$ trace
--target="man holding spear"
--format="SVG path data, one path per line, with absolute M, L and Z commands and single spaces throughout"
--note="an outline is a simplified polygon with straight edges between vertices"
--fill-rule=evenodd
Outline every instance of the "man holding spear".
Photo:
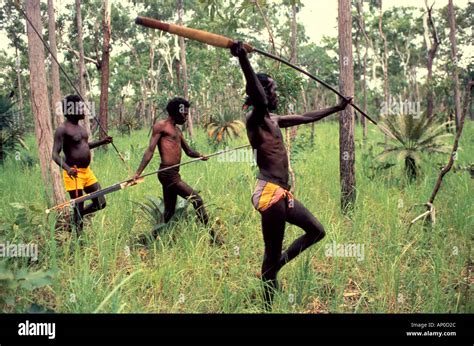
M 322 239 L 325 235 L 324 229 L 320 222 L 299 201 L 295 199 L 290 191 L 288 171 L 288 159 L 280 128 L 284 128 L 318 121 L 329 115 L 342 110 L 352 102 L 352 98 L 342 98 L 339 104 L 333 107 L 298 115 L 276 116 L 270 112 L 276 110 L 278 102 L 276 91 L 276 82 L 267 74 L 255 74 L 247 56 L 247 52 L 240 41 L 232 45 L 230 49 L 232 55 L 238 57 L 242 69 L 247 82 L 246 91 L 248 98 L 247 104 L 253 105 L 253 109 L 247 114 L 246 126 L 249 142 L 256 151 L 257 163 L 259 170 L 256 187 L 252 197 L 252 202 L 254 206 L 261 214 L 263 236 L 265 245 L 265 249 L 261 277 L 265 285 L 264 296 L 267 309 L 271 306 L 275 289 L 277 289 L 277 275 L 280 269 L 287 263 L 309 247 Z M 293 241 L 286 251 L 282 253 L 282 246 L 286 221 L 305 230 L 305 234 Z
M 198 218 L 203 225 L 208 225 L 209 219 L 208 215 L 205 209 L 203 201 L 199 194 L 181 179 L 179 172 L 179 165 L 181 161 L 181 149 L 183 149 L 187 156 L 194 158 L 200 158 L 204 161 L 208 160 L 208 157 L 204 156 L 190 148 L 188 144 L 185 140 L 181 131 L 177 126 L 185 123 L 187 119 L 190 105 L 188 101 L 182 98 L 176 97 L 169 101 L 167 106 L 168 118 L 157 122 L 153 127 L 153 130 L 149 145 L 133 178 L 135 182 L 140 176 L 153 157 L 155 149 L 158 146 L 161 159 L 160 168 L 161 172 L 158 173 L 158 178 L 163 188 L 163 198 L 165 206 L 164 221 L 167 223 L 174 214 L 178 195 L 190 201 L 195 209 Z M 209 231 L 214 244 L 220 245 L 224 242 L 211 228 Z
M 85 193 L 92 193 L 101 189 L 100 184 L 89 166 L 91 161 L 91 154 L 90 150 L 99 146 L 112 143 L 113 139 L 109 136 L 101 140 L 92 142 L 88 142 L 88 136 L 86 130 L 78 124 L 79 120 L 83 120 L 85 116 L 84 109 L 84 103 L 79 95 L 68 95 L 62 102 L 63 113 L 66 118 L 63 124 L 56 129 L 52 153 L 52 158 L 57 165 L 63 169 L 63 178 L 66 189 L 72 199 L 80 197 Z M 101 196 L 96 198 L 92 199 L 92 203 L 84 208 L 84 202 L 76 203 L 74 213 L 74 222 L 77 234 L 81 233 L 83 226 L 83 216 L 105 208 L 106 204 L 105 197 Z M 64 158 L 60 157 L 61 150 L 65 154 Z

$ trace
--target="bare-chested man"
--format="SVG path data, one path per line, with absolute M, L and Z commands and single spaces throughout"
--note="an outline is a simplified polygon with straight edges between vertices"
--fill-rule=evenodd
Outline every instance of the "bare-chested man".
M 112 143 L 112 137 L 107 137 L 103 140 L 88 142 L 88 135 L 85 129 L 78 124 L 79 120 L 83 120 L 85 116 L 84 109 L 84 104 L 79 96 L 75 95 L 68 95 L 62 102 L 63 113 L 66 119 L 55 131 L 52 158 L 63 170 L 63 178 L 66 189 L 72 199 L 82 196 L 84 192 L 89 193 L 100 190 L 100 184 L 89 166 L 91 161 L 91 151 L 89 150 L 105 144 Z M 83 216 L 105 208 L 106 204 L 105 197 L 102 196 L 91 200 L 93 202 L 84 208 L 84 203 L 79 203 L 75 206 L 74 219 L 77 234 L 81 233 L 83 226 Z M 60 154 L 62 150 L 64 154 L 64 159 Z
M 290 192 L 288 169 L 288 159 L 280 128 L 288 127 L 317 121 L 329 115 L 342 110 L 351 102 L 351 98 L 343 100 L 336 106 L 299 115 L 277 116 L 269 112 L 276 110 L 278 102 L 276 91 L 276 83 L 271 77 L 265 74 L 255 74 L 241 42 L 236 42 L 231 48 L 231 54 L 239 58 L 240 64 L 246 79 L 246 92 L 248 96 L 247 104 L 254 106 L 246 118 L 246 126 L 249 142 L 256 151 L 257 163 L 259 170 L 256 187 L 252 197 L 252 202 L 255 208 L 261 213 L 262 227 L 265 249 L 261 275 L 265 285 L 264 294 L 267 309 L 271 307 L 274 292 L 277 287 L 277 275 L 280 269 L 287 263 L 309 247 L 322 239 L 326 235 L 323 226 Z M 282 253 L 282 246 L 286 221 L 303 229 L 305 234 L 293 241 L 286 251 Z
M 160 169 L 179 164 L 181 161 L 181 150 L 183 150 L 187 156 L 194 158 L 200 158 L 205 161 L 209 158 L 191 149 L 185 140 L 181 131 L 177 126 L 185 123 L 188 117 L 190 103 L 182 98 L 176 97 L 169 101 L 167 106 L 168 118 L 157 122 L 153 127 L 153 130 L 149 145 L 137 170 L 133 178 L 136 180 L 141 174 L 153 157 L 156 146 L 158 146 L 161 159 Z M 209 218 L 204 206 L 203 201 L 199 194 L 183 181 L 179 173 L 179 167 L 175 167 L 158 173 L 158 178 L 162 185 L 163 191 L 163 198 L 165 206 L 164 218 L 166 223 L 171 219 L 175 212 L 177 196 L 190 200 L 194 207 L 198 218 L 204 225 L 208 224 Z M 211 229 L 209 230 L 213 244 L 222 244 L 222 239 Z

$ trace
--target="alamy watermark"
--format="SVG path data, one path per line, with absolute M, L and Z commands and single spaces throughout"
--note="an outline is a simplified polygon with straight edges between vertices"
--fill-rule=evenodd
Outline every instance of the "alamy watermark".
M 357 261 L 364 261 L 364 244 L 348 243 L 344 244 L 344 243 L 339 244 L 334 241 L 332 243 L 326 244 L 325 249 L 325 253 L 326 257 L 353 257 L 357 258 Z
M 224 150 L 223 154 L 219 155 L 217 159 L 218 162 L 224 162 L 231 163 L 244 162 L 249 163 L 253 166 L 256 165 L 256 159 L 257 151 L 250 148 L 244 148 L 236 150 L 231 150 L 228 146 Z
M 14 244 L 7 241 L 6 243 L 0 243 L 0 257 L 14 258 L 19 257 L 30 257 L 33 261 L 37 261 L 38 257 L 38 244 Z
M 381 104 L 381 114 L 385 116 L 398 115 L 412 115 L 416 119 L 421 116 L 421 105 L 419 101 L 402 100 L 400 97 L 397 102 L 392 96 L 389 96 L 388 102 L 384 101 Z

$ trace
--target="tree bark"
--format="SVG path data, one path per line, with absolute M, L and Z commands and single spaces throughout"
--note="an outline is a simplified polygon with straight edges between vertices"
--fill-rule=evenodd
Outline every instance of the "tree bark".
M 459 129 L 461 113 L 460 88 L 459 84 L 457 52 L 456 31 L 456 26 L 454 8 L 452 0 L 448 0 L 448 14 L 450 29 L 451 53 L 453 68 L 452 74 L 453 74 L 454 90 L 455 112 L 455 116 L 456 128 L 457 132 Z
M 340 172 L 341 194 L 341 209 L 343 213 L 349 212 L 352 208 L 355 202 L 356 197 L 355 164 L 354 125 L 354 116 L 352 107 L 347 106 L 340 114 L 339 118 Z M 354 95 L 353 57 L 352 50 L 352 25 L 351 0 L 338 0 L 338 31 L 339 53 L 340 77 L 340 92 L 344 95 Z
M 57 59 L 56 27 L 55 19 L 54 6 L 53 0 L 48 0 L 48 24 L 49 44 L 52 54 L 55 58 L 51 58 L 51 65 L 50 76 L 52 88 L 52 93 L 51 102 L 53 114 L 53 123 L 54 127 L 58 127 L 62 123 L 63 119 L 62 115 L 61 99 L 62 99 L 60 87 L 59 71 L 59 67 L 55 59 Z
M 103 3 L 104 8 L 103 21 L 103 46 L 101 64 L 101 89 L 99 111 L 99 119 L 101 126 L 99 138 L 102 139 L 107 136 L 108 124 L 108 98 L 109 76 L 109 67 L 110 47 L 111 23 L 110 25 L 111 8 L 111 4 L 109 0 L 104 0 Z
M 63 187 L 61 175 L 57 166 L 52 160 L 51 157 L 53 142 L 53 135 L 46 79 L 44 44 L 27 21 L 28 54 L 30 77 L 31 105 L 35 126 L 35 135 L 38 147 L 38 153 L 43 181 L 49 205 L 50 206 L 65 202 L 65 193 Z M 26 13 L 32 24 L 41 35 L 42 30 L 42 26 L 40 10 L 40 0 L 30 0 L 26 2 Z
M 76 14 L 77 37 L 79 50 L 79 91 L 85 102 L 87 102 L 87 90 L 85 80 L 85 68 L 84 53 L 83 40 L 82 23 L 81 4 L 81 0 L 75 0 Z M 91 137 L 90 114 L 90 109 L 87 107 L 84 108 L 85 114 L 85 119 L 82 121 L 80 121 L 81 125 L 85 128 L 90 139 Z
M 16 72 L 17 76 L 18 94 L 18 100 L 19 112 L 18 110 L 19 117 L 18 115 L 19 129 L 22 134 L 23 133 L 25 129 L 24 112 L 23 89 L 21 75 L 21 64 L 20 57 L 18 53 L 18 48 L 15 49 L 16 55 Z
M 364 105 L 364 112 L 367 113 L 367 84 L 366 80 L 367 72 L 367 60 L 368 56 L 369 40 L 365 30 L 365 22 L 363 14 L 363 4 L 362 0 L 357 1 L 358 22 L 359 26 L 364 36 L 365 40 L 364 52 L 363 59 L 363 78 L 362 82 Z M 365 141 L 367 138 L 367 127 L 366 118 L 363 116 L 361 116 L 361 123 L 363 130 L 363 140 Z
M 183 78 L 183 85 L 184 99 L 188 99 L 189 96 L 188 91 L 188 84 L 187 67 L 186 58 L 185 43 L 184 39 L 181 35 L 179 38 L 180 54 L 180 61 L 182 70 L 181 74 Z M 183 21 L 184 9 L 183 0 L 178 0 L 177 4 L 178 16 L 179 25 L 183 25 Z M 193 137 L 193 121 L 192 112 L 190 108 L 188 115 L 187 128 L 188 133 L 191 138 Z
M 428 70 L 427 75 L 427 117 L 429 118 L 433 117 L 434 109 L 434 94 L 432 88 L 432 70 L 433 64 L 439 43 L 440 42 L 438 36 L 434 23 L 432 16 L 432 10 L 433 4 L 430 8 L 425 0 L 427 11 L 427 18 L 425 17 L 425 31 L 429 25 L 429 30 L 433 38 L 432 43 L 427 34 L 425 34 L 426 45 L 428 49 L 427 70 Z

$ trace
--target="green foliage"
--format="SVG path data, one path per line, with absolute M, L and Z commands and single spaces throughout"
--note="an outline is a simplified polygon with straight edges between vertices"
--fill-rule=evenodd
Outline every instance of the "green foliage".
M 167 225 L 164 221 L 164 215 L 165 209 L 164 202 L 162 198 L 157 198 L 153 196 L 149 195 L 145 196 L 146 202 L 137 202 L 137 204 L 142 212 L 143 212 L 146 219 L 152 226 L 151 232 L 155 237 L 162 234 L 164 230 L 169 229 L 165 226 Z M 174 220 L 186 217 L 187 213 L 187 209 L 189 205 L 188 201 L 180 198 L 177 202 L 175 213 L 173 216 Z
M 17 298 L 20 292 L 25 291 L 32 291 L 38 288 L 51 284 L 56 272 L 52 270 L 43 271 L 45 270 L 31 271 L 24 267 L 16 269 L 9 265 L 7 260 L 0 260 L 0 310 L 4 311 L 7 305 L 15 305 L 16 296 Z M 16 310 L 19 310 L 17 306 Z
M 207 132 L 210 143 L 216 146 L 223 144 L 228 144 L 228 141 L 232 138 L 239 137 L 242 131 L 245 127 L 245 125 L 242 121 L 234 119 L 235 115 L 227 108 L 223 108 L 222 113 L 218 113 L 217 116 L 214 116 L 212 121 L 207 126 Z
M 20 128 L 16 123 L 14 119 L 15 110 L 13 109 L 13 105 L 9 97 L 5 95 L 0 95 L 0 163 L 3 164 L 4 160 L 7 155 L 12 155 L 19 150 L 21 146 L 26 147 L 26 145 L 23 140 L 22 132 Z
M 387 127 L 387 132 L 390 136 L 391 142 L 377 158 L 382 161 L 388 157 L 396 156 L 397 161 L 403 161 L 405 166 L 405 172 L 411 182 L 417 178 L 422 154 L 449 153 L 449 147 L 442 139 L 453 136 L 445 133 L 447 122 L 441 124 L 435 123 L 435 117 L 429 118 L 424 114 L 418 118 L 412 115 L 400 115 L 392 117 L 384 117 L 383 120 Z M 379 145 L 384 145 L 384 143 L 379 143 Z

